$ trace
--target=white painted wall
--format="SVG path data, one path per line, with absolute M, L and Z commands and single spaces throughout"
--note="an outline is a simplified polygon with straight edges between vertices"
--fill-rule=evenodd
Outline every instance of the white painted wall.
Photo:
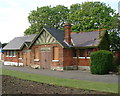
M 8 65 L 17 66 L 23 66 L 23 63 L 19 63 L 15 62 L 4 61 L 4 65 Z

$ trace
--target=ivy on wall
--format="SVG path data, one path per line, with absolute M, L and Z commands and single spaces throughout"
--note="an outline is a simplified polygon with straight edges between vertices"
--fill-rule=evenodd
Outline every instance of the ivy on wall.
M 102 33 L 105 34 L 101 37 L 99 38 L 102 39 L 98 47 L 101 49 L 99 50 L 109 50 L 110 49 L 109 36 L 107 30 L 106 30 Z

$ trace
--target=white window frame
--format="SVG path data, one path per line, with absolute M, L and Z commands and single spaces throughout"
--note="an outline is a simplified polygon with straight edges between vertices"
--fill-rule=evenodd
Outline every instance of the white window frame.
M 9 57 L 13 57 L 13 53 L 12 55 L 13 51 L 10 51 Z
M 16 51 L 13 51 L 13 57 L 16 57 Z
M 6 51 L 6 57 L 9 57 L 9 51 Z
M 90 59 L 90 57 L 78 57 L 80 59 Z M 77 59 L 77 57 L 73 57 L 75 59 Z

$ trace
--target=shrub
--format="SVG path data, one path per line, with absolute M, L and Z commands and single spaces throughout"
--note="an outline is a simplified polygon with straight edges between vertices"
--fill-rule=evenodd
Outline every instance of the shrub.
M 117 74 L 120 75 L 120 64 L 117 68 L 118 70 Z
M 90 57 L 91 57 L 91 61 L 90 68 L 92 74 L 102 74 L 100 75 L 105 74 L 109 73 L 109 71 L 111 71 L 113 66 L 112 62 L 113 60 L 113 56 L 112 52 L 111 52 L 104 50 L 99 50 L 101 51 L 94 52 L 92 53 Z
M 113 72 L 118 72 L 118 70 L 120 66 L 120 59 L 118 57 L 114 56 L 113 61 Z
M 114 65 L 119 66 L 120 65 L 120 61 L 119 57 L 114 56 L 114 63 L 113 61 Z

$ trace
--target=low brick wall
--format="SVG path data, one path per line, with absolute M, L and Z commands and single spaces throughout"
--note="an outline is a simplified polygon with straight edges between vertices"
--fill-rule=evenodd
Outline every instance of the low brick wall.
M 74 65 L 83 66 L 90 66 L 90 58 L 79 58 L 77 61 L 77 58 L 73 58 L 73 63 Z

